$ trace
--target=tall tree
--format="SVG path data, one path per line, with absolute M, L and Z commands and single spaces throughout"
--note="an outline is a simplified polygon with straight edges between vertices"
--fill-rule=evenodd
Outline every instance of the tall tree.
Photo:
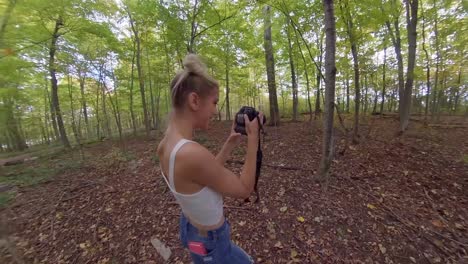
M 65 148 L 71 148 L 66 132 L 63 121 L 62 114 L 60 108 L 58 93 L 58 85 L 56 75 L 56 70 L 55 55 L 57 48 L 57 41 L 61 35 L 60 30 L 64 26 L 63 21 L 61 16 L 59 15 L 55 21 L 55 26 L 54 30 L 52 34 L 51 43 L 49 49 L 49 70 L 51 79 L 52 107 L 53 105 L 52 111 L 56 117 L 61 141 Z
M 278 106 L 276 86 L 275 77 L 275 68 L 274 55 L 272 43 L 271 32 L 271 10 L 270 6 L 266 5 L 263 9 L 264 13 L 264 42 L 265 54 L 267 73 L 268 87 L 269 95 L 270 113 L 269 124 L 274 126 L 278 126 L 280 122 L 279 108 Z
M 288 46 L 289 60 L 291 75 L 292 88 L 293 100 L 293 115 L 292 120 L 297 122 L 298 118 L 298 87 L 296 78 L 296 74 L 293 57 L 293 48 L 291 43 L 290 28 L 290 18 L 287 18 L 286 28 L 287 32 Z
M 353 142 L 356 143 L 358 142 L 359 134 L 359 116 L 361 96 L 360 85 L 360 74 L 358 52 L 357 41 L 353 19 L 353 17 L 351 14 L 351 8 L 349 5 L 349 0 L 340 0 L 340 9 L 343 21 L 344 21 L 349 42 L 353 59 L 354 78 L 355 94 L 354 102 L 355 104 L 354 120 L 353 133 Z
M 134 19 L 129 8 L 127 6 L 127 12 L 135 41 L 136 45 L 136 62 L 139 84 L 142 103 L 144 121 L 146 136 L 149 136 L 150 132 L 150 125 L 146 101 L 145 90 L 145 78 L 143 74 L 143 70 L 141 61 L 142 59 L 142 53 L 141 40 L 139 24 L 141 22 L 134 20 Z
M 407 0 L 405 3 L 406 10 L 407 26 L 408 48 L 408 55 L 407 74 L 404 93 L 404 97 L 399 99 L 402 101 L 402 110 L 400 113 L 400 130 L 401 132 L 405 131 L 408 125 L 411 107 L 412 90 L 413 90 L 414 73 L 416 54 L 417 37 L 418 5 L 418 0 Z
M 325 101 L 323 127 L 324 131 L 323 135 L 322 156 L 318 173 L 319 177 L 328 180 L 330 165 L 334 155 L 333 130 L 334 110 L 336 70 L 335 62 L 336 34 L 334 8 L 333 0 L 323 0 L 325 16 L 326 45 L 325 60 Z

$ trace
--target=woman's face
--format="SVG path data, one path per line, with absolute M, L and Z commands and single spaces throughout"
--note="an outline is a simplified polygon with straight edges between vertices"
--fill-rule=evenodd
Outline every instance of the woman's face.
M 208 129 L 210 120 L 215 117 L 218 113 L 217 106 L 219 99 L 219 89 L 217 88 L 212 90 L 212 91 L 208 96 L 200 98 L 201 99 L 200 106 L 197 112 L 196 113 L 196 128 L 202 129 L 204 130 Z

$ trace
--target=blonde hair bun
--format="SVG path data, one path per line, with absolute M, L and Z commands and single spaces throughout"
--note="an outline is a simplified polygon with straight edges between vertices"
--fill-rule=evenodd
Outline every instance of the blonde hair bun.
M 205 64 L 201 61 L 200 57 L 195 54 L 188 54 L 184 59 L 183 64 L 185 72 L 186 70 L 188 73 L 192 73 L 201 76 L 205 77 L 207 74 L 207 68 Z

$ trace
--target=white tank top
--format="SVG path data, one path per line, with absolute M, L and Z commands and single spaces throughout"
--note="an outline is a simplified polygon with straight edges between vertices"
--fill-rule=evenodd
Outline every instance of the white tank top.
M 167 180 L 163 172 L 162 173 L 164 178 L 175 198 L 181 207 L 183 213 L 191 220 L 198 224 L 208 226 L 214 225 L 220 222 L 223 215 L 223 198 L 221 194 L 206 186 L 198 192 L 191 194 L 183 194 L 179 193 L 175 190 L 174 179 L 174 170 L 176 154 L 181 147 L 186 143 L 194 141 L 181 139 L 175 146 L 170 155 L 169 166 L 169 176 Z

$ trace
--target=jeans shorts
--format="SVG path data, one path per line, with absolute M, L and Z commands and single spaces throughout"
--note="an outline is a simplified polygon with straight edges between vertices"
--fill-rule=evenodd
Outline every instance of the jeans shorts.
M 230 239 L 230 226 L 228 221 L 226 219 L 222 226 L 215 230 L 208 231 L 206 237 L 200 235 L 197 228 L 190 223 L 182 212 L 180 220 L 180 238 L 184 248 L 188 248 L 189 242 L 195 242 L 202 243 L 206 250 L 206 255 L 203 255 L 192 252 L 190 252 L 192 260 L 194 264 L 203 264 L 207 263 L 212 264 L 249 264 L 254 263 L 252 258 L 242 249 L 233 243 Z

